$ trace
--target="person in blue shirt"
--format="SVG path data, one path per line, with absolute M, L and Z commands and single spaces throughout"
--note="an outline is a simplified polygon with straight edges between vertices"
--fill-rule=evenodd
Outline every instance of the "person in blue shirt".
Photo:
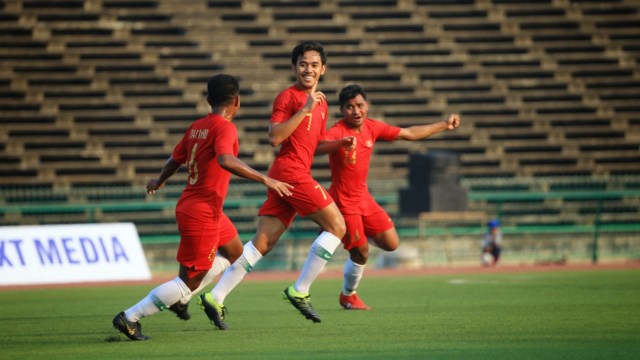
M 482 250 L 481 261 L 484 266 L 496 266 L 500 258 L 501 251 L 502 235 L 500 227 L 500 221 L 496 219 L 492 219 L 487 224 L 487 231 L 484 235 L 482 245 Z

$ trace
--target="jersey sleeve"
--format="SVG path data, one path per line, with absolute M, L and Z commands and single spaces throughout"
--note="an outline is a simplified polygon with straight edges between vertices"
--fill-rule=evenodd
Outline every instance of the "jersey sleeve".
M 289 91 L 283 91 L 278 95 L 274 101 L 270 122 L 275 123 L 279 123 L 288 120 L 291 116 L 292 107 L 291 104 L 293 99 Z
M 217 156 L 224 154 L 229 154 L 235 156 L 237 155 L 234 150 L 234 145 L 237 140 L 237 130 L 234 124 L 230 122 L 225 121 L 221 123 L 219 128 L 216 132 L 216 137 L 214 140 L 214 151 Z
M 338 125 L 334 124 L 332 127 L 327 130 L 324 139 L 328 141 L 335 140 L 339 139 L 343 137 L 341 134 L 342 133 Z
M 378 120 L 373 120 L 372 127 L 374 131 L 374 135 L 376 139 L 378 139 L 391 142 L 397 139 L 397 137 L 401 129 L 400 127 L 393 126 Z
M 185 143 L 186 139 L 186 134 L 188 134 L 191 128 L 192 127 L 189 127 L 183 136 L 183 137 L 179 143 L 175 146 L 173 150 L 172 155 L 173 160 L 181 164 L 182 164 L 186 163 L 188 155 Z

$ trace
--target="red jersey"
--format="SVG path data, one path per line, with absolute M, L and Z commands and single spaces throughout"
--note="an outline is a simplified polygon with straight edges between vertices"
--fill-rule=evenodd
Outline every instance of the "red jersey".
M 316 105 L 312 113 L 308 114 L 289 137 L 283 141 L 268 174 L 272 178 L 282 181 L 294 183 L 311 177 L 311 167 L 317 144 L 325 138 L 328 109 L 326 101 Z M 270 123 L 279 123 L 288 120 L 306 104 L 308 94 L 294 85 L 279 93 L 274 102 Z
M 378 139 L 389 141 L 395 141 L 401 129 L 377 120 L 367 118 L 363 123 L 360 134 L 348 127 L 343 118 L 335 124 L 327 131 L 326 140 L 336 140 L 348 136 L 356 136 L 356 149 L 349 151 L 343 147 L 329 155 L 332 182 L 329 192 L 343 214 L 364 214 L 368 203 L 364 198 L 369 195 L 367 183 L 367 178 L 373 146 Z
M 221 212 L 227 192 L 231 174 L 220 166 L 217 160 L 218 155 L 227 154 L 237 156 L 239 147 L 236 126 L 217 114 L 210 114 L 194 122 L 187 130 L 181 141 L 174 148 L 172 156 L 175 161 L 187 165 L 189 173 L 187 184 L 181 195 L 177 205 L 176 210 L 184 211 L 195 217 L 210 218 L 212 214 Z

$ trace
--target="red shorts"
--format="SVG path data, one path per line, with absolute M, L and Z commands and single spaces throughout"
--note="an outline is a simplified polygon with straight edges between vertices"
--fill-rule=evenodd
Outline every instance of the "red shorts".
M 367 238 L 381 233 L 390 229 L 394 226 L 393 222 L 385 210 L 371 198 L 367 207 L 367 214 L 363 215 L 359 214 L 343 214 L 347 230 L 346 234 L 342 239 L 345 250 L 349 250 L 363 245 L 367 242 Z
M 238 235 L 237 230 L 234 225 L 231 221 L 226 214 L 222 213 L 219 222 L 219 232 L 220 230 L 219 236 L 219 240 L 218 247 L 221 247 L 225 245 Z
M 176 217 L 181 238 L 176 258 L 181 265 L 194 270 L 206 270 L 210 269 L 214 260 L 218 247 L 227 243 L 237 235 L 237 231 L 227 216 L 221 213 L 213 216 L 210 220 L 204 221 L 200 218 L 194 218 L 185 212 L 177 211 Z
M 304 217 L 322 209 L 334 202 L 328 191 L 312 178 L 308 181 L 297 183 L 289 183 L 295 188 L 291 189 L 292 195 L 281 197 L 274 191 L 268 190 L 266 199 L 259 211 L 260 216 L 267 215 L 276 216 L 287 228 L 295 217 L 296 213 Z

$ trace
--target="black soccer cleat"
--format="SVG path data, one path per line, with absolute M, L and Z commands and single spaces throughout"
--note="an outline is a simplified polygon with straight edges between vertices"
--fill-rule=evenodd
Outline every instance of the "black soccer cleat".
M 315 323 L 320 323 L 321 321 L 320 317 L 315 311 L 311 303 L 310 295 L 300 297 L 293 295 L 293 286 L 288 286 L 283 292 L 283 299 L 288 301 L 307 319 L 311 320 Z
M 114 328 L 118 330 L 125 335 L 130 339 L 136 341 L 140 341 L 150 339 L 150 337 L 142 334 L 141 329 L 141 324 L 138 322 L 132 322 L 127 320 L 123 311 L 116 315 L 112 321 Z
M 174 313 L 176 314 L 176 316 L 182 320 L 189 320 L 191 317 L 189 312 L 188 311 L 188 303 L 183 305 L 179 301 L 169 307 L 168 309 Z
M 199 303 L 201 307 L 214 326 L 222 330 L 228 330 L 228 325 L 224 322 L 224 318 L 227 312 L 226 307 L 217 303 L 212 297 L 211 293 L 207 293 L 199 296 Z

